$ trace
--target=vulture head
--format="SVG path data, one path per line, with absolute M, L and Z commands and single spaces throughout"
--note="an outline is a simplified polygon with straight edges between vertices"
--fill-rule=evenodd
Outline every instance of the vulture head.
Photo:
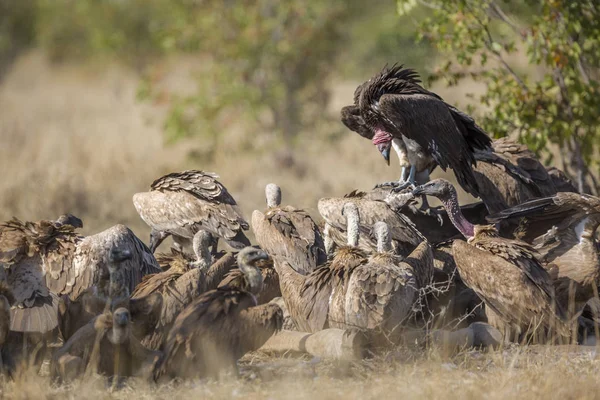
M 457 197 L 456 191 L 453 185 L 448 181 L 444 179 L 439 178 L 439 179 L 432 180 L 425 184 L 417 187 L 412 192 L 413 196 L 427 195 L 439 198 L 443 202 L 448 201 L 452 199 Z
M 475 226 L 466 220 L 460 208 L 457 193 L 453 185 L 447 180 L 439 178 L 431 181 L 423 185 L 419 186 L 412 191 L 413 196 L 427 195 L 437 197 L 442 203 L 450 220 L 461 233 L 468 239 L 474 237 L 474 232 Z
M 125 308 L 121 307 L 113 312 L 113 318 L 112 329 L 109 335 L 109 339 L 111 343 L 115 345 L 122 344 L 129 338 L 130 330 L 130 325 L 131 319 L 130 312 Z
M 109 268 L 116 268 L 120 263 L 132 258 L 132 254 L 131 250 L 123 248 L 114 247 L 110 250 L 109 255 Z
M 282 196 L 280 187 L 273 183 L 267 185 L 265 190 L 267 206 L 268 208 L 272 208 L 279 207 L 281 203 Z
M 156 252 L 155 251 L 159 246 L 169 235 L 167 232 L 160 231 L 153 229 L 152 228 L 150 235 L 150 244 L 149 246 L 152 253 Z
M 266 260 L 270 257 L 263 251 L 253 247 L 246 247 L 238 253 L 237 260 L 238 266 L 240 270 L 244 275 L 244 277 L 248 285 L 248 291 L 254 294 L 259 293 L 262 288 L 263 279 L 262 274 L 256 263 L 260 260 Z
M 55 222 L 58 225 L 70 225 L 74 227 L 75 228 L 83 228 L 83 223 L 81 219 L 71 214 L 64 214 L 60 216 L 59 217 Z

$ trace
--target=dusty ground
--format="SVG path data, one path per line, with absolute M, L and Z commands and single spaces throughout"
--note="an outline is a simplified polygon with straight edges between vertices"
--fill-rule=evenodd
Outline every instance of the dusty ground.
M 218 382 L 200 381 L 158 387 L 139 381 L 129 381 L 121 390 L 111 391 L 104 379 L 98 377 L 60 387 L 51 385 L 47 378 L 31 375 L 21 377 L 16 381 L 0 386 L 2 397 L 9 399 L 47 398 L 52 399 L 78 398 L 95 399 L 111 398 L 128 399 L 180 399 L 184 398 L 245 399 L 379 399 L 395 398 L 492 399 L 518 398 L 537 399 L 593 399 L 599 397 L 600 381 L 597 377 L 600 362 L 595 347 L 532 347 L 528 349 L 516 347 L 485 353 L 473 350 L 447 357 L 435 351 L 416 352 L 398 351 L 366 361 L 353 363 L 334 363 L 313 359 L 269 358 L 257 353 L 246 356 L 241 363 L 241 378 Z

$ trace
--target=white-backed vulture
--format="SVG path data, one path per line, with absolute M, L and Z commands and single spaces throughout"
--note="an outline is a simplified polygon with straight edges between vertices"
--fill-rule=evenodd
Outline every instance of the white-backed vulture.
M 11 331 L 30 333 L 46 333 L 57 327 L 57 313 L 58 295 L 65 293 L 70 295 L 72 288 L 66 286 L 67 278 L 76 274 L 72 266 L 76 248 L 82 239 L 75 231 L 75 226 L 61 222 L 62 217 L 55 221 L 43 220 L 36 222 L 22 222 L 15 218 L 0 225 L 0 268 L 16 300 L 11 308 Z
M 58 283 L 64 284 L 64 287 L 69 289 L 70 296 L 74 299 L 84 290 L 96 284 L 102 274 L 107 274 L 111 249 L 121 249 L 129 251 L 132 255 L 128 259 L 123 261 L 119 266 L 124 284 L 131 293 L 142 279 L 143 276 L 161 271 L 160 267 L 149 248 L 126 226 L 117 224 L 99 233 L 83 238 L 77 247 L 73 261 L 73 274 L 69 274 L 66 268 L 62 270 L 56 268 L 51 274 L 56 273 Z
M 493 223 L 507 221 L 519 226 L 516 232 L 518 237 L 534 246 L 541 256 L 541 261 L 550 267 L 557 268 L 556 290 L 562 304 L 567 305 L 569 301 L 569 280 L 574 281 L 577 290 L 576 297 L 583 304 L 594 296 L 595 289 L 600 283 L 600 259 L 599 244 L 596 238 L 596 234 L 600 221 L 600 199 L 590 195 L 566 192 L 554 196 L 530 201 L 502 211 L 487 218 Z
M 507 239 L 499 237 L 495 228 L 488 225 L 473 225 L 464 218 L 460 211 L 456 191 L 450 183 L 443 179 L 437 179 L 414 189 L 413 195 L 429 195 L 437 197 L 442 202 L 454 224 L 468 240 L 455 240 L 452 249 L 455 262 L 463 282 L 477 293 L 480 298 L 484 301 L 489 322 L 507 335 L 507 339 L 543 341 L 554 335 L 568 338 L 570 334 L 568 326 L 564 321 L 564 313 L 556 302 L 552 280 L 537 258 L 537 252 L 529 245 L 521 241 Z
M 109 251 L 107 267 L 108 276 L 104 273 L 100 274 L 95 285 L 86 290 L 73 300 L 67 295 L 61 295 L 58 307 L 58 327 L 65 342 L 79 329 L 102 313 L 122 307 L 128 308 L 133 318 L 133 331 L 136 336 L 143 337 L 154 330 L 160 316 L 162 307 L 162 296 L 157 293 L 146 296 L 142 298 L 130 299 L 129 277 L 130 273 L 127 269 L 127 262 L 132 258 L 132 253 L 129 249 L 114 247 Z
M 150 369 L 154 361 L 159 358 L 160 353 L 146 349 L 132 333 L 132 318 L 130 312 L 125 308 L 119 308 L 111 312 L 103 313 L 78 330 L 53 356 L 51 370 L 53 376 L 67 381 L 75 378 L 85 371 L 99 373 L 116 379 L 123 377 L 142 375 L 149 376 Z
M 390 232 L 388 226 L 383 222 L 377 222 L 373 227 L 377 241 L 377 252 L 370 256 L 368 262 L 355 268 L 349 279 L 345 302 L 345 323 L 347 327 L 356 327 L 373 331 L 379 333 L 392 340 L 413 314 L 413 307 L 418 299 L 420 289 L 430 283 L 433 267 L 433 255 L 427 242 L 423 241 L 409 257 L 413 263 L 404 262 L 402 258 L 392 253 Z
M 290 315 L 300 331 L 313 333 L 326 328 L 345 328 L 345 301 L 348 282 L 353 271 L 368 261 L 367 253 L 358 247 L 359 239 L 360 221 L 359 210 L 353 202 L 347 201 L 343 208 L 343 216 L 346 220 L 348 244 L 337 248 L 330 260 L 305 276 L 295 271 L 288 261 L 282 258 L 274 258 L 274 265 L 280 280 L 281 293 Z
M 260 271 L 254 264 L 259 260 L 268 258 L 267 253 L 252 247 L 247 247 L 238 254 L 238 266 L 244 275 L 246 284 L 243 290 L 231 288 L 221 288 L 209 291 L 197 298 L 179 314 L 168 336 L 164 351 L 164 355 L 156 364 L 154 370 L 154 379 L 193 378 L 209 376 L 218 377 L 220 372 L 236 370 L 236 361 L 247 352 L 258 349 L 270 336 L 281 328 L 283 318 L 281 309 L 275 304 L 257 305 L 255 294 L 260 292 L 262 285 L 262 276 Z
M 437 164 L 445 171 L 448 167 L 453 170 L 461 186 L 468 192 L 477 197 L 478 185 L 473 173 L 472 167 L 476 162 L 473 154 L 475 150 L 489 148 L 491 141 L 485 132 L 469 116 L 448 104 L 439 96 L 423 88 L 417 72 L 399 65 L 386 68 L 357 88 L 354 95 L 354 105 L 358 107 L 362 119 L 373 134 L 372 141 L 389 164 L 389 154 L 395 138 L 399 151 L 405 150 L 410 170 L 407 183 L 415 184 L 417 172 L 429 172 L 433 163 Z
M 282 257 L 288 260 L 300 274 L 305 275 L 326 261 L 327 257 L 321 232 L 309 214 L 302 210 L 289 206 L 281 207 L 281 189 L 276 184 L 268 184 L 265 191 L 268 208 L 264 214 L 256 209 L 252 215 L 252 228 L 256 239 L 261 248 L 272 257 Z
M 161 293 L 163 300 L 163 306 L 159 321 L 154 330 L 141 339 L 144 346 L 154 350 L 161 349 L 174 321 L 180 312 L 195 299 L 205 292 L 217 288 L 218 285 L 235 264 L 235 258 L 232 253 L 227 253 L 213 263 L 210 248 L 212 240 L 211 235 L 207 232 L 201 231 L 194 237 L 194 250 L 197 259 L 191 259 L 176 250 L 172 250 L 172 256 L 160 255 L 161 262 L 169 262 L 169 267 L 166 271 L 146 277 L 136 288 L 132 295 L 132 299 L 145 298 L 151 294 Z
M 152 184 L 149 192 L 136 193 L 133 197 L 133 203 L 140 216 L 152 229 L 150 245 L 152 253 L 167 236 L 172 235 L 175 242 L 182 247 L 190 244 L 195 234 L 200 230 L 205 230 L 211 233 L 215 241 L 212 252 L 216 252 L 218 238 L 222 238 L 229 246 L 238 249 L 251 245 L 243 231 L 250 229 L 238 207 L 236 202 L 224 186 L 217 180 L 218 176 L 214 173 L 195 170 L 189 170 L 181 172 L 171 173 L 155 180 Z
M 385 201 L 372 199 L 369 195 L 363 192 L 354 191 L 341 198 L 321 198 L 318 203 L 318 210 L 326 223 L 324 231 L 327 242 L 332 241 L 340 247 L 348 243 L 346 218 L 343 212 L 345 204 L 350 202 L 358 208 L 360 214 L 359 239 L 358 246 L 368 252 L 376 251 L 377 245 L 371 234 L 373 224 L 379 221 L 385 222 L 390 229 L 394 252 L 399 255 L 406 256 L 425 239 L 412 222 L 406 215 L 394 212 Z

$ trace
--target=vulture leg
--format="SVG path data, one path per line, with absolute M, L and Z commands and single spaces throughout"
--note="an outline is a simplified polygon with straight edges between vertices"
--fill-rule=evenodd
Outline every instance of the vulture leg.
M 392 192 L 396 192 L 394 193 L 400 192 L 410 187 L 415 188 L 416 180 L 416 168 L 413 164 L 410 167 L 408 178 L 407 180 L 400 184 L 400 183 L 392 189 Z
M 397 181 L 392 181 L 386 182 L 379 184 L 377 184 L 374 188 L 390 187 L 395 188 L 399 187 L 406 183 L 408 178 L 407 173 L 408 169 L 406 166 L 402 166 L 401 169 L 401 175 L 399 180 Z

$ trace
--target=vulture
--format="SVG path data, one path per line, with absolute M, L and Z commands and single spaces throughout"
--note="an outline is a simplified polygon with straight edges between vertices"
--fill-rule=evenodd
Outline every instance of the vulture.
M 146 349 L 135 337 L 132 332 L 132 317 L 128 309 L 121 307 L 111 312 L 103 313 L 78 330 L 53 356 L 51 364 L 51 372 L 54 377 L 67 381 L 72 380 L 85 372 L 96 372 L 117 379 L 121 377 L 138 376 L 149 376 L 154 361 L 159 358 L 160 353 Z
M 73 287 L 67 285 L 79 272 L 73 266 L 76 250 L 82 239 L 74 230 L 81 225 L 81 220 L 66 214 L 55 221 L 43 220 L 36 222 L 23 222 L 15 218 L 0 225 L 0 262 L 1 270 L 14 298 L 14 303 L 11 308 L 10 331 L 26 333 L 44 333 L 52 331 L 57 325 L 57 308 L 59 295 L 73 293 Z
M 262 289 L 262 275 L 255 262 L 269 258 L 266 253 L 253 247 L 247 247 L 240 251 L 237 257 L 238 266 L 244 275 L 245 283 L 242 288 L 223 287 L 206 292 L 194 300 L 178 315 L 167 338 L 163 356 L 154 366 L 154 380 L 172 379 L 176 377 L 185 378 L 218 377 L 221 372 L 237 371 L 236 364 L 238 359 L 248 352 L 258 349 L 272 334 L 281 329 L 283 318 L 281 309 L 275 304 L 258 305 L 255 296 Z
M 540 254 L 542 263 L 557 269 L 556 289 L 563 305 L 569 305 L 569 285 L 575 284 L 577 302 L 584 303 L 594 296 L 595 291 L 600 283 L 600 262 L 599 245 L 595 235 L 600 224 L 600 199 L 591 195 L 568 192 L 560 192 L 553 196 L 532 200 L 502 211 L 487 218 L 490 222 L 497 223 L 507 221 L 518 225 L 516 236 L 533 245 Z
M 416 72 L 401 65 L 383 68 L 383 70 L 357 88 L 354 95 L 354 103 L 367 129 L 361 131 L 368 136 L 373 132 L 372 141 L 388 163 L 390 150 L 392 146 L 400 153 L 401 164 L 405 167 L 410 166 L 408 180 L 397 189 L 403 189 L 410 184 L 415 184 L 417 173 L 429 174 L 433 165 L 438 165 L 444 170 L 451 168 L 454 172 L 460 185 L 474 196 L 478 195 L 479 189 L 472 168 L 476 163 L 474 151 L 489 149 L 491 140 L 472 118 L 445 102 L 442 98 L 420 86 L 420 79 Z M 357 112 L 352 108 L 346 109 L 343 119 Z
M 281 296 L 279 277 L 275 269 L 274 270 L 273 260 L 270 258 L 266 260 L 259 260 L 254 265 L 260 269 L 263 281 L 263 286 L 261 291 L 256 296 L 258 305 L 268 303 L 273 299 Z M 219 288 L 228 287 L 241 289 L 243 287 L 245 279 L 242 271 L 238 268 L 232 268 L 225 276 L 218 286 Z
M 434 244 L 432 247 L 434 268 L 431 288 L 425 291 L 423 300 L 425 305 L 416 316 L 416 324 L 420 326 L 449 329 L 467 328 L 472 322 L 486 322 L 485 311 L 481 300 L 473 290 L 466 286 L 458 273 L 455 261 L 452 252 L 453 239 Z
M 346 220 L 348 244 L 337 248 L 330 260 L 305 276 L 298 273 L 285 258 L 274 258 L 274 265 L 279 277 L 282 296 L 289 313 L 299 330 L 313 333 L 328 328 L 345 328 L 345 302 L 348 283 L 352 273 L 356 268 L 368 262 L 367 252 L 358 247 L 360 223 L 359 208 L 352 202 L 348 201 L 343 207 L 343 216 Z
M 148 247 L 126 226 L 117 224 L 99 233 L 81 239 L 76 248 L 72 267 L 66 266 L 51 269 L 50 274 L 56 277 L 57 289 L 61 289 L 60 294 L 65 293 L 63 288 L 67 288 L 72 299 L 76 298 L 88 288 L 93 286 L 104 277 L 109 275 L 111 253 L 114 248 L 129 253 L 119 265 L 119 274 L 123 284 L 130 294 L 145 275 L 156 273 L 161 271 L 159 264 Z
M 213 235 L 213 252 L 216 252 L 219 237 L 223 239 L 228 245 L 236 249 L 251 245 L 243 231 L 250 229 L 242 215 L 235 200 L 223 185 L 217 180 L 218 176 L 214 173 L 195 170 L 186 171 L 171 173 L 157 179 L 152 183 L 150 191 L 134 194 L 133 199 L 134 205 L 141 218 L 151 227 L 150 248 L 153 253 L 163 240 L 171 234 L 180 251 L 184 246 L 189 246 L 195 234 L 200 230 L 205 230 Z
M 436 179 L 413 190 L 414 195 L 428 195 L 437 197 L 443 204 L 452 222 L 468 241 L 454 240 L 452 247 L 452 253 L 461 278 L 468 287 L 475 291 L 485 304 L 488 321 L 502 332 L 507 339 L 544 341 L 553 336 L 568 338 L 570 334 L 568 325 L 564 322 L 564 313 L 556 301 L 553 284 L 550 276 L 540 263 L 535 250 L 525 242 L 500 237 L 495 227 L 490 225 L 474 225 L 468 222 L 460 212 L 456 191 L 450 183 L 443 179 Z
M 154 294 L 162 295 L 163 305 L 159 320 L 154 330 L 146 334 L 141 340 L 143 345 L 153 350 L 161 349 L 177 315 L 196 298 L 205 292 L 216 288 L 223 279 L 225 275 L 235 265 L 235 257 L 230 253 L 225 254 L 213 263 L 210 248 L 212 241 L 212 237 L 207 231 L 202 231 L 194 237 L 194 251 L 197 255 L 195 260 L 189 258 L 173 248 L 171 256 L 163 255 L 159 257 L 162 262 L 168 262 L 168 269 L 156 274 L 147 276 L 136 288 L 132 295 L 133 300 L 142 299 Z
M 373 229 L 377 238 L 377 251 L 370 256 L 367 262 L 354 269 L 349 279 L 345 302 L 345 322 L 348 327 L 355 327 L 371 330 L 393 340 L 412 315 L 414 306 L 419 296 L 419 290 L 429 284 L 433 270 L 433 255 L 427 242 L 423 241 L 411 254 L 406 260 L 392 253 L 390 230 L 386 223 L 379 221 L 374 225 Z
M 418 231 L 410 219 L 405 215 L 393 211 L 387 202 L 378 200 L 363 192 L 354 191 L 341 198 L 321 198 L 318 203 L 318 210 L 325 221 L 325 238 L 329 248 L 331 241 L 340 247 L 348 241 L 347 234 L 347 219 L 344 213 L 345 205 L 350 201 L 360 212 L 359 239 L 358 246 L 366 252 L 372 252 L 377 250 L 377 243 L 371 236 L 372 225 L 379 221 L 384 221 L 388 226 L 391 233 L 393 252 L 406 257 L 418 245 L 424 240 L 424 236 Z
M 484 202 L 490 213 L 495 213 L 532 199 L 554 195 L 557 191 L 553 180 L 546 169 L 526 146 L 515 142 L 506 137 L 492 141 L 492 149 L 484 150 L 478 150 L 474 153 L 477 164 L 474 170 L 475 176 L 479 189 L 478 195 Z
M 319 265 L 323 264 L 327 260 L 323 239 L 319 229 L 308 213 L 290 206 L 281 207 L 281 188 L 274 184 L 267 184 L 266 189 L 266 195 L 267 209 L 264 214 L 257 210 L 252 213 L 252 228 L 256 239 L 261 248 L 272 257 L 282 257 L 288 259 L 298 273 L 305 275 L 313 270 Z
M 64 341 L 66 341 L 71 337 L 81 328 L 102 313 L 121 307 L 128 308 L 133 318 L 133 330 L 135 335 L 142 337 L 155 329 L 162 307 L 162 298 L 160 294 L 154 293 L 142 298 L 130 299 L 130 295 L 128 263 L 132 257 L 132 252 L 126 248 L 113 247 L 109 253 L 107 262 L 106 271 L 100 274 L 95 285 L 87 289 L 75 299 L 71 299 L 68 295 L 61 295 L 58 307 L 58 322 L 59 330 Z

